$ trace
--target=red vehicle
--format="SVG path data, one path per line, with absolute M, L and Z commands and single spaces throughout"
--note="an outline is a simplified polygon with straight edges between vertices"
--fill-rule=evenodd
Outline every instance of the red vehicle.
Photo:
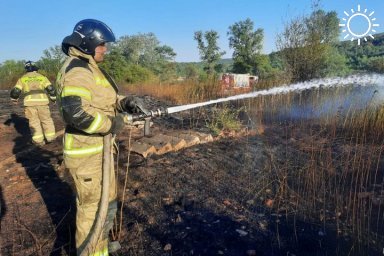
M 249 74 L 241 74 L 225 73 L 221 75 L 220 80 L 222 86 L 222 90 L 225 92 L 236 91 L 250 91 L 252 88 L 253 84 L 257 83 L 258 79 L 258 76 L 253 76 Z

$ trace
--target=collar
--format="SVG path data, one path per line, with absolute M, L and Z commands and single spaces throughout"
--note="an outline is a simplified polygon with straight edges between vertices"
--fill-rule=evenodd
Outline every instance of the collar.
M 93 66 L 98 67 L 97 63 L 95 61 L 91 55 L 86 54 L 82 52 L 76 48 L 74 47 L 70 47 L 68 53 L 69 56 L 72 57 L 76 57 L 88 62 L 89 64 Z

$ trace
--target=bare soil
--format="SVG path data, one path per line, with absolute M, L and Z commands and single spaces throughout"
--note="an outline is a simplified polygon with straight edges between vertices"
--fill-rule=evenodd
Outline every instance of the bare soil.
M 276 210 L 276 200 L 273 189 L 260 186 L 269 182 L 266 170 L 272 171 L 274 163 L 284 161 L 288 154 L 297 154 L 295 150 L 287 150 L 295 140 L 286 137 L 286 130 L 278 127 L 266 127 L 264 134 L 251 133 L 229 134 L 215 138 L 213 142 L 194 146 L 162 155 L 154 155 L 146 159 L 136 154 L 128 152 L 129 131 L 124 131 L 119 137 L 118 171 L 120 200 L 117 221 L 112 239 L 119 238 L 122 248 L 116 255 L 277 255 L 352 255 L 349 237 L 337 235 L 336 229 L 317 223 L 310 223 L 290 217 L 288 203 L 284 211 Z M 4 90 L 0 95 L 1 106 L 0 113 L 0 192 L 1 206 L 0 255 L 74 255 L 75 198 L 72 182 L 62 162 L 61 136 L 54 142 L 41 147 L 31 145 L 28 124 L 19 105 L 11 105 Z M 193 129 L 206 131 L 203 122 L 197 123 L 168 117 L 154 120 L 153 135 L 164 130 L 182 130 Z M 56 107 L 52 104 L 51 111 L 58 131 L 64 129 Z M 359 249 L 369 255 L 381 255 L 381 248 L 368 247 Z M 151 105 L 156 107 L 164 103 L 152 100 Z M 128 184 L 123 192 L 126 176 Z M 140 135 L 132 134 L 132 139 Z

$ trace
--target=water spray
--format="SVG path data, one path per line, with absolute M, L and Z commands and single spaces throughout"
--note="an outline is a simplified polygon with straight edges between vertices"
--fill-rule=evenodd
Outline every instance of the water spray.
M 344 86 L 353 84 L 363 86 L 376 84 L 384 86 L 384 76 L 376 74 L 355 75 L 344 77 L 319 79 L 276 87 L 264 90 L 256 91 L 249 93 L 243 94 L 212 100 L 205 102 L 189 104 L 158 109 L 154 111 L 150 111 L 146 114 L 126 114 L 126 123 L 132 124 L 134 121 L 145 120 L 148 127 L 144 127 L 144 130 L 149 129 L 149 120 L 153 117 L 159 117 L 174 113 L 205 106 L 213 104 L 235 100 L 237 100 L 269 95 L 284 94 L 291 92 L 298 92 L 309 89 L 320 88 L 327 88 L 335 86 Z
M 244 94 L 241 94 L 200 103 L 177 106 L 167 108 L 167 113 L 169 114 L 191 109 L 204 106 L 228 101 L 251 98 L 261 96 L 281 94 L 285 94 L 293 91 L 298 92 L 309 89 L 331 87 L 337 85 L 345 86 L 347 85 L 356 84 L 364 86 L 365 85 L 380 84 L 384 85 L 384 75 L 373 75 L 351 76 L 343 78 L 336 78 L 320 79 L 314 80 L 271 88 L 271 89 L 262 90 Z

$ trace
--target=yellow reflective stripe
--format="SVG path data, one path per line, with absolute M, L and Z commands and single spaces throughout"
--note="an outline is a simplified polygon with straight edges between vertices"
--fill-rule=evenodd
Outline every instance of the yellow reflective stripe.
M 92 254 L 89 255 L 92 256 L 108 256 L 108 247 L 106 247 L 102 250 L 97 252 L 95 252 Z
M 28 98 L 29 96 L 24 100 L 27 102 L 48 102 L 48 99 L 46 98 L 39 99 L 33 98 Z
M 34 99 L 38 98 L 47 100 L 48 99 L 46 94 L 44 93 L 38 93 L 40 94 L 36 94 L 28 95 L 28 99 Z
M 36 76 L 38 77 L 25 77 L 21 78 L 21 80 L 23 83 L 34 82 L 38 82 L 40 83 L 44 81 L 44 77 L 40 76 Z
M 96 85 L 99 85 L 105 87 L 111 86 L 110 85 L 107 79 L 98 77 L 95 77 L 95 81 Z
M 102 115 L 98 112 L 96 112 L 96 116 L 95 116 L 93 121 L 90 126 L 86 129 L 84 131 L 88 133 L 92 133 L 94 132 L 101 126 L 103 119 Z
M 37 82 L 35 81 L 40 82 L 41 82 L 45 80 L 45 77 L 40 75 L 41 76 L 29 76 L 23 77 L 22 76 L 21 81 L 25 83 L 26 82 L 31 82 L 29 81 Z
M 91 101 L 91 92 L 88 90 L 84 88 L 73 86 L 65 86 L 62 91 L 61 93 L 61 97 L 72 96 L 78 96 L 83 98 L 89 101 Z
M 74 157 L 78 156 L 78 157 L 91 155 L 99 153 L 101 153 L 103 149 L 103 144 L 99 144 L 101 145 L 96 145 L 88 147 L 71 149 L 64 149 L 64 154 Z
M 29 78 L 30 77 L 23 77 L 22 79 L 21 77 L 21 82 L 25 83 L 28 82 Z
M 55 132 L 48 132 L 50 133 L 45 133 L 46 138 L 47 137 L 51 137 L 55 136 Z
M 32 138 L 34 140 L 41 138 L 45 137 L 44 136 L 42 133 L 41 135 L 39 134 L 37 135 L 33 135 Z
M 15 84 L 15 88 L 17 88 L 21 90 L 22 90 L 22 85 L 17 84 L 16 86 Z
M 81 148 L 72 148 L 73 144 L 73 135 L 71 134 L 66 133 L 64 137 L 64 148 L 63 153 L 66 155 L 74 157 L 81 157 L 99 153 L 102 152 L 103 146 L 103 144 L 99 144 L 87 147 Z
M 73 141 L 73 135 L 71 134 L 66 133 L 64 139 L 64 149 L 70 149 L 72 147 Z

